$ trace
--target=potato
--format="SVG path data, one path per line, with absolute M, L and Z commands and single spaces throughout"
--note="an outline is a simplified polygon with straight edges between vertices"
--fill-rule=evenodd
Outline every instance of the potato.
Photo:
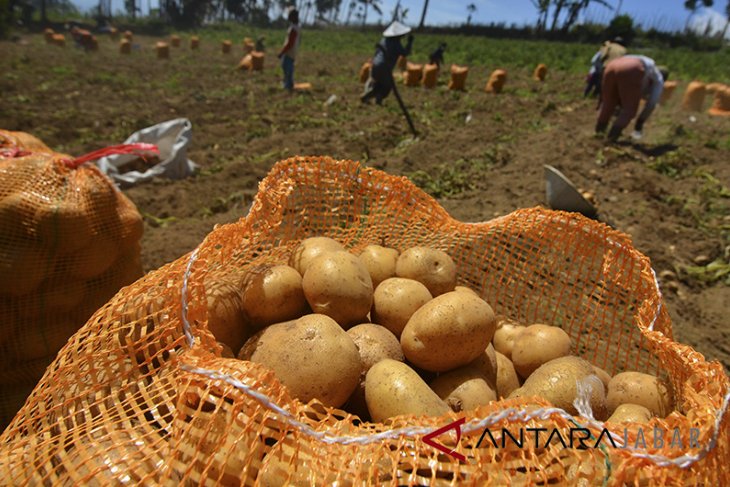
M 554 359 L 542 365 L 529 376 L 522 386 L 511 393 L 508 398 L 538 396 L 550 402 L 556 407 L 561 408 L 573 415 L 579 414 L 573 404 L 577 396 L 577 381 L 587 381 L 591 386 L 591 393 L 589 401 L 594 417 L 598 419 L 606 418 L 606 401 L 603 386 L 598 377 L 594 374 L 593 367 L 589 362 L 574 356 L 567 356 Z
M 387 279 L 380 283 L 374 291 L 373 304 L 371 311 L 371 320 L 376 323 L 382 325 L 399 338 L 406 324 L 416 310 L 432 299 L 432 295 L 423 284 L 415 280 L 395 277 Z
M 366 401 L 372 420 L 378 422 L 397 416 L 411 414 L 417 416 L 439 416 L 448 412 L 449 408 L 407 364 L 391 359 L 385 359 L 372 366 L 366 375 L 365 388 Z
M 606 421 L 606 422 L 617 423 L 627 422 L 648 423 L 653 416 L 650 410 L 643 406 L 635 404 L 620 404 Z
M 457 286 L 459 285 L 455 286 L 454 291 L 460 292 L 464 292 L 479 296 L 477 292 L 470 288 L 465 286 Z
M 501 315 L 496 317 L 496 329 L 493 340 L 494 347 L 496 351 L 505 355 L 508 359 L 512 360 L 512 353 L 515 339 L 526 327 L 504 316 Z
M 376 324 L 368 323 L 364 323 L 351 328 L 347 332 L 357 347 L 359 352 L 362 368 L 363 377 L 371 367 L 376 363 L 387 358 L 403 362 L 405 359 L 398 340 L 387 328 Z
M 421 307 L 410 318 L 401 335 L 401 346 L 407 359 L 417 366 L 435 372 L 447 371 L 469 363 L 475 359 L 486 350 L 493 336 L 495 328 L 494 314 L 491 307 L 482 299 L 467 293 L 453 291 L 438 296 Z
M 634 404 L 646 407 L 655 416 L 663 418 L 672 411 L 672 400 L 667 386 L 655 376 L 648 374 L 632 371 L 616 374 L 609 383 L 607 397 L 608 414 L 613 414 L 620 404 Z
M 495 350 L 492 344 L 490 343 L 484 352 L 478 356 L 475 360 L 470 363 L 469 366 L 476 368 L 487 380 L 492 389 L 496 391 L 498 372 L 498 364 Z
M 571 342 L 569 335 L 559 327 L 542 324 L 534 324 L 525 328 L 520 334 L 515 337 L 511 359 L 518 374 L 524 379 L 528 378 L 538 367 L 556 358 L 567 356 L 570 352 Z
M 601 380 L 604 385 L 604 388 L 607 392 L 608 388 L 608 385 L 611 379 L 611 375 L 609 374 L 603 369 L 594 365 L 593 368 L 594 368 L 594 372 Z
M 78 201 L 58 201 L 57 202 L 41 205 L 36 208 L 34 220 L 37 234 L 43 243 L 48 247 L 60 253 L 67 253 L 76 251 L 88 246 L 94 237 L 92 226 L 89 216 L 85 212 L 85 207 Z
M 248 340 L 238 355 L 239 359 L 260 363 L 273 370 L 276 376 L 289 390 L 294 397 L 305 403 L 315 398 L 327 406 L 340 407 L 359 384 L 361 365 L 358 349 L 348 334 L 330 317 L 319 314 L 310 314 L 293 321 L 271 325 L 258 333 Z
M 395 276 L 395 272 L 396 264 L 399 254 L 396 249 L 388 248 L 378 245 L 367 245 L 363 250 L 359 257 L 371 276 L 374 289 L 383 281 Z
M 252 332 L 244 317 L 240 287 L 238 280 L 234 275 L 225 278 L 209 279 L 205 281 L 208 315 L 208 328 L 218 342 L 224 343 L 233 351 L 238 351 Z
M 345 251 L 338 251 L 327 253 L 313 260 L 304 275 L 302 284 L 305 297 L 314 312 L 329 316 L 346 329 L 355 324 L 365 322 L 373 301 L 373 292 L 372 281 L 365 267 L 357 257 Z
M 293 252 L 290 257 L 288 264 L 299 272 L 303 276 L 312 260 L 327 252 L 342 251 L 346 249 L 338 242 L 328 237 L 313 237 L 303 240 Z
M 254 328 L 259 329 L 268 325 L 291 320 L 301 317 L 309 312 L 309 307 L 303 292 L 302 277 L 293 267 L 283 265 L 265 266 L 252 270 L 245 280 L 242 297 L 244 314 Z
M 453 411 L 459 412 L 471 410 L 479 406 L 485 405 L 497 399 L 496 392 L 479 370 L 470 366 L 464 366 L 440 375 L 428 385 Z
M 396 276 L 412 279 L 423 283 L 434 297 L 454 290 L 456 285 L 456 266 L 449 255 L 440 250 L 424 247 L 412 247 L 403 252 L 398 258 L 396 265 Z
M 365 398 L 365 377 L 367 372 L 375 363 L 387 358 L 403 362 L 405 359 L 398 340 L 393 333 L 383 326 L 370 323 L 364 323 L 351 328 L 347 332 L 353 340 L 359 351 L 362 367 L 361 379 L 359 385 L 352 394 L 345 405 L 347 411 L 358 416 L 365 421 L 369 418 L 369 414 Z
M 497 370 L 496 389 L 499 398 L 506 398 L 516 389 L 520 387 L 519 379 L 512 363 L 506 356 L 496 351 Z

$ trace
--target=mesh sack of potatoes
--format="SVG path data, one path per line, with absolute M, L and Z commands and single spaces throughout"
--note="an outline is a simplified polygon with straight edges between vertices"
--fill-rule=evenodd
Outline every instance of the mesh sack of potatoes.
M 730 452 L 730 427 L 726 413 L 729 382 L 719 363 L 709 363 L 692 348 L 673 342 L 669 319 L 648 260 L 633 248 L 628 237 L 582 216 L 533 208 L 479 224 L 456 222 L 432 199 L 405 178 L 392 176 L 350 161 L 298 157 L 279 162 L 263 181 L 248 215 L 236 223 L 217 227 L 194 251 L 136 281 L 105 304 L 66 344 L 0 440 L 0 477 L 13 484 L 32 483 L 51 485 L 127 482 L 168 485 L 481 485 L 492 484 L 657 485 L 676 484 L 723 485 L 728 479 L 726 460 Z M 457 265 L 456 282 L 475 291 L 499 313 L 521 323 L 553 323 L 572 341 L 572 353 L 613 375 L 626 370 L 657 374 L 668 382 L 675 408 L 645 424 L 630 422 L 612 426 L 592 417 L 591 409 L 578 401 L 578 413 L 571 414 L 534 395 L 496 400 L 473 409 L 430 416 L 400 415 L 381 421 L 367 421 L 315 399 L 303 402 L 270 369 L 257 362 L 234 359 L 211 332 L 211 321 L 241 309 L 239 285 L 270 265 L 287 264 L 302 240 L 323 236 L 330 237 L 355 254 L 373 243 L 401 250 L 422 245 L 447 253 Z M 486 428 L 498 435 L 501 428 L 558 430 L 564 439 L 578 426 L 595 438 L 607 427 L 626 447 L 569 448 L 556 441 L 546 444 L 482 441 Z M 696 429 L 696 446 L 682 450 L 633 444 L 641 428 Z M 433 434 L 446 427 L 451 432 L 434 439 Z M 335 363 L 335 353 L 324 364 Z
M 122 287 L 133 282 L 142 275 L 140 255 L 142 220 L 134 205 L 93 165 L 79 165 L 80 160 L 53 152 L 39 140 L 27 133 L 0 131 L 0 371 L 0 428 L 9 423 L 58 351 L 92 314 Z

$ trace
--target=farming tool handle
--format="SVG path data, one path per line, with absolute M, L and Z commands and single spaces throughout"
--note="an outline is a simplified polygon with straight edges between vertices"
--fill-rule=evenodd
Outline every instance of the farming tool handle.
M 408 111 L 398 91 L 395 83 L 393 80 L 392 84 L 392 88 L 394 95 L 399 103 L 400 107 L 404 114 L 409 126 L 412 133 L 413 133 L 414 137 L 418 137 L 418 134 L 413 123 Z

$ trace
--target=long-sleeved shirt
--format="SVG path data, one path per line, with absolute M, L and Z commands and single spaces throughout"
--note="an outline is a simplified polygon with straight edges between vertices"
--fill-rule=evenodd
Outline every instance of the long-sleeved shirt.
M 376 47 L 376 51 L 373 57 L 371 70 L 373 78 L 377 79 L 384 76 L 392 76 L 392 72 L 395 67 L 399 56 L 408 56 L 411 52 L 413 38 L 409 37 L 407 44 L 404 48 L 400 41 L 400 38 L 394 37 L 383 37 Z

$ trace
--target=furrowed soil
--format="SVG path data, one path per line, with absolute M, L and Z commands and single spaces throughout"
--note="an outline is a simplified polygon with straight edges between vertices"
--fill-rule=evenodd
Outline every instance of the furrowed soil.
M 40 35 L 21 36 L 17 42 L 0 42 L 0 128 L 30 132 L 60 152 L 77 155 L 122 142 L 135 130 L 181 116 L 192 121 L 193 137 L 188 156 L 201 167 L 197 175 L 182 181 L 159 180 L 124 190 L 146 219 L 142 245 L 145 270 L 150 271 L 191 251 L 218 224 L 235 221 L 245 215 L 259 182 L 276 162 L 293 155 L 320 155 L 356 160 L 390 173 L 408 176 L 433 196 L 459 221 L 486 221 L 521 208 L 545 204 L 544 163 L 560 168 L 580 189 L 591 192 L 604 220 L 631 237 L 637 249 L 650 257 L 671 315 L 676 339 L 730 368 L 730 328 L 727 313 L 730 296 L 730 266 L 730 118 L 680 111 L 680 100 L 688 79 L 682 80 L 676 94 L 653 114 L 639 143 L 625 135 L 618 144 L 609 145 L 593 134 L 596 100 L 582 98 L 583 78 L 578 74 L 550 70 L 545 83 L 532 80 L 530 70 L 488 64 L 471 66 L 465 93 L 446 90 L 447 74 L 442 71 L 437 89 L 398 87 L 420 134 L 414 140 L 393 96 L 382 107 L 361 105 L 358 71 L 365 58 L 345 53 L 323 55 L 306 49 L 306 37 L 296 68 L 296 81 L 313 83 L 311 92 L 289 95 L 280 89 L 280 70 L 272 48 L 266 52 L 265 71 L 252 73 L 235 70 L 243 49 L 238 42 L 229 56 L 221 53 L 219 41 L 207 41 L 204 33 L 200 51 L 172 47 L 170 60 L 158 60 L 152 47 L 159 38 L 135 37 L 132 55 L 120 55 L 116 42 L 100 37 L 100 51 L 88 53 L 69 44 L 64 48 L 46 45 Z M 504 93 L 496 96 L 482 91 L 490 72 L 499 66 L 510 72 Z M 427 53 L 415 51 L 412 60 L 423 63 Z

